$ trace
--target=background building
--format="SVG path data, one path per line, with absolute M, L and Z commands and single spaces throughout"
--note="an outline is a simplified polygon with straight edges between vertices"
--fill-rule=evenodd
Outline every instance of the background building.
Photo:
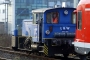
M 0 10 L 0 22 L 4 22 L 5 20 L 5 5 L 0 5 L 0 8 L 3 8 L 1 9 Z
M 33 17 L 31 12 L 33 9 L 44 8 L 50 8 L 48 7 L 53 8 L 54 8 L 55 5 L 59 5 L 57 6 L 61 7 L 61 3 L 64 2 L 66 2 L 66 6 L 69 7 L 74 7 L 74 0 L 9 0 L 10 2 L 10 4 L 8 4 L 8 22 L 10 23 L 8 29 L 9 33 L 15 34 L 13 32 L 17 27 L 19 31 L 20 36 L 21 35 L 22 25 L 22 20 L 27 19 L 31 19 Z M 12 30 L 11 28 L 12 25 Z
M 8 18 L 7 12 L 7 8 L 5 2 L 5 0 L 0 0 L 0 33 L 4 33 L 3 34 L 8 32 L 7 28 L 9 27 L 5 25 L 7 25 L 7 18 L 8 20 L 7 16 Z M 8 24 L 9 24 L 9 23 L 8 22 Z

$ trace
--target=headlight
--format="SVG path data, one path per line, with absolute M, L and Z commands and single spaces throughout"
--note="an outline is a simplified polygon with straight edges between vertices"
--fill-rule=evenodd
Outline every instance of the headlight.
M 47 35 L 51 33 L 50 32 L 49 30 L 46 30 L 46 33 Z

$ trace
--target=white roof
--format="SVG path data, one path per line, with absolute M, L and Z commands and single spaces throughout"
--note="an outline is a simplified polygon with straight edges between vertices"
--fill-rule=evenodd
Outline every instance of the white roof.
M 32 10 L 32 13 L 42 13 L 49 9 L 52 9 L 50 8 L 40 8 L 42 9 L 38 9 Z

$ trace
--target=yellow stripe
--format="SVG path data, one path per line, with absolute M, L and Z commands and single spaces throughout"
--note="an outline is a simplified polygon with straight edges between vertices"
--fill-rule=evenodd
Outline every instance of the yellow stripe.
M 44 43 L 44 54 L 48 56 L 48 48 Z
M 46 45 L 44 50 L 47 55 L 48 53 L 48 49 Z

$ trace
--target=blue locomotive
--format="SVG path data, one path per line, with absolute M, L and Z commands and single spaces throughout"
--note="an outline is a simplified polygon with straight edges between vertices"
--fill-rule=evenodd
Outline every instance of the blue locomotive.
M 33 13 L 34 18 L 33 19 L 32 23 L 30 23 L 26 29 L 25 27 L 23 28 L 28 30 L 27 31 L 29 35 L 30 36 L 25 36 L 25 33 L 24 36 L 13 36 L 14 40 L 13 38 L 12 43 L 15 42 L 12 46 L 14 48 L 24 49 L 36 52 L 44 53 L 47 56 L 54 56 L 58 54 L 64 54 L 62 55 L 67 56 L 68 54 L 73 52 L 74 50 L 72 43 L 72 41 L 74 41 L 75 34 L 76 22 L 76 13 L 72 12 L 76 9 L 74 8 L 54 8 L 44 9 L 44 8 L 40 11 L 41 10 L 37 10 L 38 12 L 38 14 L 35 10 L 35 13 Z M 38 15 L 38 17 L 40 18 L 36 19 Z
M 74 8 L 53 8 L 55 9 L 50 9 L 44 12 L 44 18 L 42 24 L 42 40 L 44 40 L 44 47 L 45 45 L 44 52 L 45 54 L 50 56 L 53 55 L 61 53 L 65 56 L 69 55 L 68 54 L 73 52 L 73 50 L 74 52 L 72 43 L 74 40 L 75 35 L 76 21 L 76 13 L 72 12 L 76 9 Z

